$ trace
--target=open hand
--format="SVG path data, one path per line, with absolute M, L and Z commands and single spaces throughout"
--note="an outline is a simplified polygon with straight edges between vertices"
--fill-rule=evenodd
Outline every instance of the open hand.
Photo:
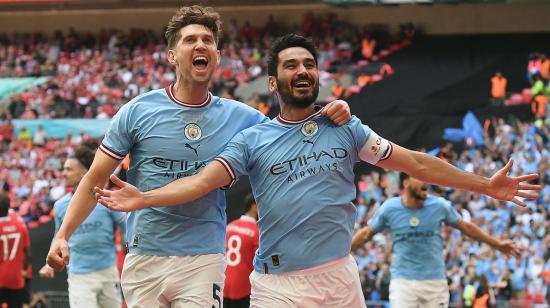
M 532 192 L 527 191 L 540 191 L 543 187 L 540 185 L 534 185 L 526 183 L 527 182 L 538 178 L 538 174 L 531 174 L 514 177 L 509 176 L 508 174 L 513 165 L 513 161 L 511 159 L 505 166 L 493 175 L 490 179 L 487 195 L 499 200 L 510 201 L 520 206 L 524 207 L 527 205 L 517 197 L 531 199 L 537 198 L 539 194 Z
M 147 206 L 141 192 L 134 186 L 123 181 L 115 175 L 111 175 L 110 180 L 121 189 L 115 191 L 103 189 L 96 187 L 94 189 L 97 201 L 104 206 L 114 211 L 123 212 L 130 212 L 147 207 Z

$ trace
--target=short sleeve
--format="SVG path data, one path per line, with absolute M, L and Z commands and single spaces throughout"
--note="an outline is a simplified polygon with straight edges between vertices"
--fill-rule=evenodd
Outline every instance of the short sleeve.
M 122 160 L 130 150 L 133 144 L 133 139 L 130 130 L 130 123 L 131 103 L 128 103 L 119 110 L 112 120 L 101 144 L 99 148 L 107 155 L 117 160 Z
M 385 216 L 384 218 L 385 207 L 381 206 L 380 208 L 376 210 L 372 218 L 368 224 L 374 232 L 378 233 L 379 232 L 383 231 L 386 227 Z
M 460 215 L 448 201 L 444 200 L 442 200 L 444 206 L 445 212 L 445 216 L 444 220 L 445 224 L 452 226 L 456 226 L 460 221 L 462 219 Z
M 231 177 L 231 181 L 227 187 L 231 187 L 237 180 L 241 176 L 247 174 L 247 167 L 248 163 L 249 155 L 248 147 L 243 133 L 241 132 L 234 137 L 228 144 L 225 149 L 216 159 L 219 162 L 223 165 Z

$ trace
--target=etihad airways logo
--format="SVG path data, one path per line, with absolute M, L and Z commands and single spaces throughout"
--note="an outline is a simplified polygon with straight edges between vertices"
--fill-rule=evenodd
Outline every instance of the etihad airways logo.
M 323 150 L 309 154 L 304 155 L 300 155 L 292 159 L 287 160 L 279 163 L 274 164 L 270 169 L 270 173 L 274 175 L 279 175 L 292 172 L 296 170 L 297 168 L 307 166 L 313 163 L 319 162 L 322 159 L 342 159 L 348 157 L 348 153 L 346 149 L 340 148 L 332 148 L 329 150 Z
M 201 169 L 205 167 L 208 162 L 202 161 L 196 161 L 178 160 L 168 159 L 159 157 L 155 157 L 151 159 L 153 163 L 157 168 L 160 168 L 162 173 L 164 177 L 175 178 L 179 178 L 189 176 L 197 173 Z

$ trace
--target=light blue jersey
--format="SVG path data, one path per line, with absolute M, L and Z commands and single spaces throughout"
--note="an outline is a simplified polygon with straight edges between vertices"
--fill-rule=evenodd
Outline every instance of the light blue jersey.
M 112 211 L 98 203 L 95 208 L 82 224 L 77 229 L 69 241 L 70 258 L 68 268 L 69 273 L 73 274 L 94 272 L 112 267 L 116 264 L 115 237 L 114 236 L 115 226 L 118 225 L 122 232 L 126 232 L 126 214 Z M 57 201 L 54 205 L 54 217 L 56 229 L 56 234 L 59 229 L 64 218 L 73 194 L 69 193 Z
M 346 125 L 339 127 L 326 118 L 316 114 L 303 121 L 297 122 L 288 122 L 278 117 L 270 122 L 247 129 L 235 137 L 218 159 L 226 168 L 234 180 L 242 175 L 249 175 L 259 214 L 260 244 L 254 260 L 255 271 L 273 273 L 305 269 L 345 256 L 349 254 L 353 229 L 356 216 L 356 208 L 351 202 L 355 197 L 356 191 L 354 183 L 353 165 L 360 159 L 360 151 L 370 138 L 377 135 L 354 116 Z M 386 148 L 383 153 L 389 154 L 390 149 Z
M 234 135 L 243 130 L 254 125 L 269 120 L 258 111 L 244 104 L 210 95 L 202 105 L 190 105 L 177 101 L 171 93 L 171 87 L 165 89 L 154 90 L 137 97 L 121 108 L 112 121 L 100 148 L 105 153 L 116 159 L 123 159 L 126 154 L 130 155 L 130 165 L 127 175 L 127 180 L 143 192 L 164 186 L 179 178 L 196 174 L 209 162 L 219 155 Z M 220 253 L 225 253 L 225 231 L 226 219 L 224 191 L 218 189 L 197 200 L 185 205 L 147 208 L 130 213 L 128 220 L 128 244 L 130 253 L 143 255 L 170 256 L 198 255 Z
M 449 202 L 442 198 L 429 195 L 420 209 L 409 209 L 404 206 L 400 197 L 391 198 L 384 202 L 380 208 L 376 211 L 369 225 L 375 232 L 380 232 L 387 228 L 391 231 L 393 242 L 393 254 L 391 268 L 391 279 L 399 278 L 403 279 L 416 280 L 446 279 L 445 267 L 443 257 L 444 244 L 441 233 L 441 227 L 442 223 L 455 227 L 462 219 Z

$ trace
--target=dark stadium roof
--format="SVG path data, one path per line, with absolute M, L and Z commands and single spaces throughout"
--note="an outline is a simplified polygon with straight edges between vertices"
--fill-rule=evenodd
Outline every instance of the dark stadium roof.
M 177 1 L 175 0 L 98 0 L 94 1 L 76 0 L 66 0 L 62 1 L 58 0 L 0 0 L 0 11 L 18 11 L 53 10 L 96 9 L 112 9 L 135 8 L 159 8 L 168 7 L 173 8 L 188 5 L 197 4 L 198 1 L 182 0 Z M 205 6 L 252 6 L 275 5 L 273 4 L 281 5 L 290 4 L 294 5 L 299 4 L 311 4 L 320 3 L 319 0 L 223 0 L 203 0 L 199 2 Z

